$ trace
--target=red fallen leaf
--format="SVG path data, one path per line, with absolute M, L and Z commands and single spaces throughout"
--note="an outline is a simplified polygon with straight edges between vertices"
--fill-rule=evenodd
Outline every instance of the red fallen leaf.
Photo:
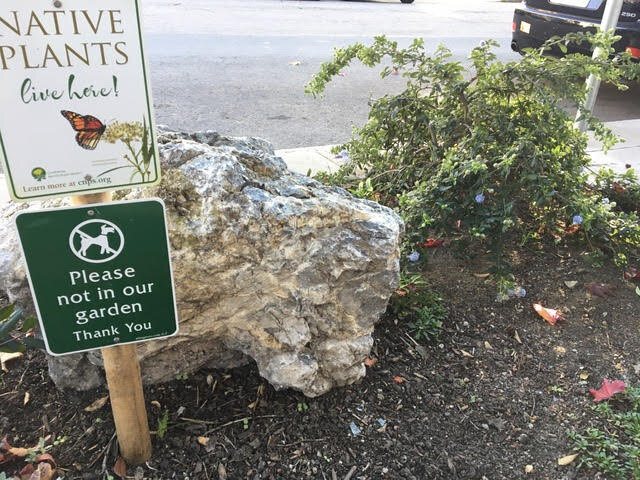
M 29 480 L 35 471 L 35 469 L 32 464 L 27 464 L 20 470 L 19 475 L 21 480 Z
M 443 239 L 437 239 L 439 240 L 429 238 L 427 241 L 422 244 L 423 247 L 428 248 L 433 248 L 438 247 L 443 245 L 444 241 Z
M 364 364 L 368 367 L 371 367 L 375 365 L 377 362 L 377 358 L 373 357 L 368 357 L 364 360 Z
M 35 459 L 37 463 L 47 462 L 51 464 L 54 469 L 57 467 L 56 461 L 55 460 L 50 454 L 47 453 L 36 455 L 36 459 Z
M 127 477 L 126 476 L 126 464 L 124 460 L 120 457 L 118 457 L 115 464 L 113 468 L 114 473 L 120 477 L 123 478 Z
M 393 380 L 394 382 L 400 384 L 405 382 L 407 380 L 403 377 L 401 376 L 397 376 L 393 378 Z
M 616 380 L 612 382 L 607 379 L 605 379 L 602 386 L 599 390 L 591 389 L 589 390 L 593 397 L 596 403 L 601 401 L 610 399 L 614 395 L 618 393 L 624 393 L 626 388 L 626 384 L 622 381 Z
M 407 294 L 408 293 L 404 290 L 396 290 L 396 295 L 401 296 L 406 296 Z
M 576 233 L 576 232 L 580 230 L 581 226 L 576 224 L 569 225 L 571 226 L 566 227 L 565 232 L 568 235 L 572 235 Z
M 533 307 L 538 314 L 543 318 L 551 325 L 555 325 L 558 320 L 565 320 L 558 310 L 550 309 L 543 306 L 539 304 L 533 304 Z
M 640 279 L 640 272 L 634 267 L 630 267 L 629 270 L 624 273 L 624 276 L 626 280 L 633 281 L 639 281 Z
M 592 283 L 585 284 L 585 289 L 592 295 L 597 296 L 603 298 L 610 296 L 615 296 L 615 287 L 611 285 L 600 283 L 594 282 L 590 282 Z
M 626 189 L 616 182 L 614 182 L 613 181 L 612 186 L 615 192 L 621 194 L 625 192 L 626 190 Z

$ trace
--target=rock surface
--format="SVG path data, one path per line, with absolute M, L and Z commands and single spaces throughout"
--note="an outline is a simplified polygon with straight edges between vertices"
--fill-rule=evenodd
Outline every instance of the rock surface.
M 262 376 L 277 388 L 293 388 L 315 397 L 335 387 L 352 383 L 366 374 L 362 362 L 372 347 L 372 332 L 398 282 L 399 248 L 403 226 L 399 217 L 393 211 L 371 202 L 354 198 L 342 189 L 325 186 L 309 178 L 288 171 L 284 162 L 274 154 L 270 143 L 254 138 L 227 138 L 212 132 L 185 134 L 166 132 L 159 139 L 164 178 L 159 187 L 130 192 L 123 199 L 157 196 L 166 202 L 181 333 L 167 340 L 138 344 L 145 382 L 171 381 L 177 373 L 189 373 L 204 366 L 223 368 L 236 366 L 251 359 L 255 360 Z M 12 222 L 14 211 L 35 206 L 5 204 L 0 213 L 0 227 L 4 233 L 0 242 L 0 287 L 12 299 L 29 306 L 30 296 Z M 50 374 L 58 386 L 80 389 L 93 388 L 102 381 L 99 371 L 100 353 L 90 353 L 50 359 Z M 48 207 L 61 204 L 49 201 L 42 206 Z

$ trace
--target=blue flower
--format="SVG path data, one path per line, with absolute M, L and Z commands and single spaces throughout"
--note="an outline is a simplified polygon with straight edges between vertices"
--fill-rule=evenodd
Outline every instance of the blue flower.
M 417 262 L 420 258 L 420 254 L 417 252 L 412 252 L 408 257 L 411 262 Z
M 335 158 L 348 160 L 349 158 L 349 154 L 348 150 L 345 149 L 338 153 Z
M 580 225 L 583 223 L 583 217 L 579 216 L 581 215 L 577 215 L 573 217 L 573 224 Z
M 604 205 L 608 205 L 610 202 L 611 201 L 607 198 L 603 198 L 602 201 L 602 202 Z
M 527 290 L 522 287 L 518 287 L 515 293 L 517 297 L 522 298 L 526 296 L 527 294 Z
M 484 194 L 482 193 L 480 193 L 475 196 L 475 202 L 479 204 L 480 204 L 484 203 L 485 199 L 486 199 Z

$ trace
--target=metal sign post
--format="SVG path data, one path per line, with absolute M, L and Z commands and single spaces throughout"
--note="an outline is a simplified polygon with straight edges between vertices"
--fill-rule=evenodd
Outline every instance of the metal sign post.
M 578 110 L 576 117 L 576 127 L 582 132 L 586 131 L 587 127 L 586 121 L 581 118 L 584 111 L 592 111 L 595 105 L 601 83 L 601 79 L 593 74 L 591 74 L 586 81 L 587 96 L 585 102 Z M 600 27 L 600 31 L 608 31 L 616 29 L 623 5 L 623 0 L 607 0 Z M 597 46 L 593 53 L 593 58 L 596 59 L 607 53 Z

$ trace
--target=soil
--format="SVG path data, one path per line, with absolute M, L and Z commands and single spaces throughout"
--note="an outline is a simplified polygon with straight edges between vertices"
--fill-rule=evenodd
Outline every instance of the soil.
M 151 429 L 155 429 L 165 410 L 169 412 L 168 428 L 162 439 L 154 435 L 154 458 L 143 467 L 128 467 L 127 475 L 137 479 L 345 479 L 580 479 L 605 478 L 594 472 L 578 471 L 576 463 L 559 467 L 556 460 L 572 451 L 566 431 L 582 429 L 595 419 L 589 388 L 599 388 L 604 378 L 623 380 L 632 385 L 640 385 L 640 298 L 618 268 L 590 266 L 577 251 L 566 250 L 513 254 L 517 277 L 528 291 L 527 296 L 498 304 L 494 285 L 479 276 L 488 268 L 479 260 L 456 260 L 440 248 L 426 269 L 426 275 L 445 300 L 450 313 L 439 341 L 414 343 L 408 326 L 389 316 L 378 324 L 372 357 L 377 360 L 361 382 L 310 400 L 293 391 L 275 391 L 261 378 L 254 365 L 228 371 L 206 370 L 168 384 L 145 387 Z M 6 435 L 13 446 L 33 446 L 42 437 L 66 440 L 48 451 L 58 461 L 58 475 L 67 479 L 100 479 L 112 474 L 118 454 L 109 404 L 89 413 L 83 409 L 107 394 L 106 389 L 82 393 L 58 391 L 48 378 L 44 353 L 32 352 L 8 364 L 9 369 L 0 380 L 0 438 Z M 534 301 L 562 311 L 567 320 L 551 327 L 532 310 Z M 592 297 L 583 286 L 590 281 L 615 285 L 616 297 Z M 21 468 L 22 462 L 0 465 L 10 475 Z M 572 290 L 563 283 L 572 280 L 580 282 Z

